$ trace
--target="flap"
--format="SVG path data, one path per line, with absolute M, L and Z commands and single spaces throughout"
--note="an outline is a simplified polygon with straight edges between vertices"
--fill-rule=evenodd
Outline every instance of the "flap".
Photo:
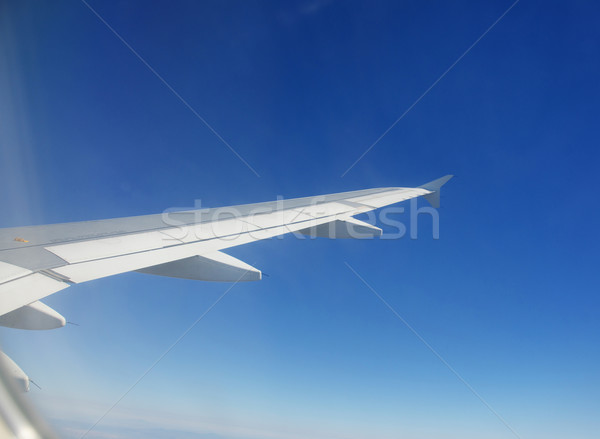
M 63 282 L 56 279 L 40 273 L 34 273 L 0 284 L 0 315 L 2 315 L 22 307 L 26 304 L 30 304 L 42 298 L 68 287 L 69 283 Z

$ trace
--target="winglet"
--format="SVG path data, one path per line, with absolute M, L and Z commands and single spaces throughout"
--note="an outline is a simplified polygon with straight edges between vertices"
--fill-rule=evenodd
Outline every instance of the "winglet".
M 441 187 L 454 176 L 452 175 L 447 175 L 437 179 L 420 186 L 419 187 L 430 191 L 432 192 L 423 196 L 434 208 L 439 208 L 440 204 L 440 195 Z

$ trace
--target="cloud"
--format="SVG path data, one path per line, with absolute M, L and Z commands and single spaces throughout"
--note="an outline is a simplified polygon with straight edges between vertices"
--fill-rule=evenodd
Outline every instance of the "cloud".
M 304 439 L 308 437 L 316 439 L 357 439 L 364 436 L 358 433 L 349 435 L 323 427 L 308 428 L 304 426 L 295 426 L 286 421 L 278 425 L 258 420 L 242 420 L 233 416 L 217 419 L 181 413 L 170 413 L 166 411 L 154 411 L 128 407 L 117 406 L 92 430 L 86 434 L 89 428 L 105 413 L 109 406 L 95 402 L 60 398 L 41 397 L 36 401 L 41 413 L 60 436 L 66 439 L 80 439 L 85 433 L 87 439 L 135 439 L 139 438 L 164 439 L 175 437 L 185 439 L 189 438 L 212 439 Z

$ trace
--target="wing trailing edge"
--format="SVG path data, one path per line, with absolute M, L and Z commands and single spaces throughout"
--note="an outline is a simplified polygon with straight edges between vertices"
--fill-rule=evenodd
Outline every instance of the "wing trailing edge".
M 28 304 L 31 304 L 42 298 L 68 287 L 70 284 L 49 276 L 41 272 L 26 275 L 0 284 L 0 316 L 18 309 Z

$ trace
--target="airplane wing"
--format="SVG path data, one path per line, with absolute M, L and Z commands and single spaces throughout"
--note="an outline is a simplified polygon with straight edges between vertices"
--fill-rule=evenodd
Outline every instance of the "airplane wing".
M 0 325 L 24 329 L 50 329 L 64 326 L 65 318 L 38 300 L 72 285 L 129 271 L 137 271 L 148 274 L 211 281 L 252 281 L 261 279 L 261 271 L 223 252 L 228 248 L 293 232 L 318 237 L 341 238 L 379 236 L 382 230 L 352 216 L 423 195 L 433 206 L 438 207 L 440 187 L 453 176 L 448 175 L 416 188 L 381 188 L 231 207 L 182 211 L 155 215 L 16 228 L 0 229 Z

